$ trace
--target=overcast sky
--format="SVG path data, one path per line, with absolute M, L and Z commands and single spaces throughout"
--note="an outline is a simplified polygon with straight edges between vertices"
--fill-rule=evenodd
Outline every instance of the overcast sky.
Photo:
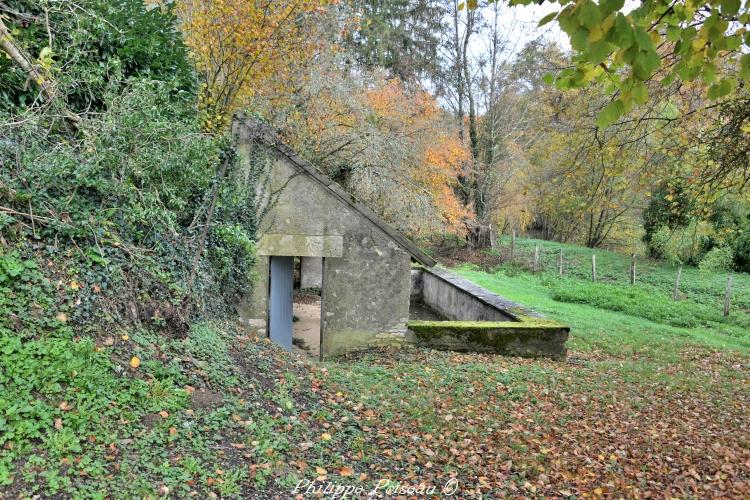
M 537 39 L 544 39 L 555 42 L 564 50 L 570 50 L 570 45 L 566 34 L 562 32 L 556 22 L 551 22 L 542 27 L 538 27 L 538 22 L 548 13 L 559 10 L 560 4 L 547 2 L 540 5 L 535 3 L 527 6 L 508 6 L 504 1 L 498 5 L 499 24 L 503 29 L 508 45 L 505 52 L 505 58 L 511 59 L 514 54 L 522 49 L 527 43 Z M 488 51 L 488 40 L 476 36 L 472 45 L 472 52 L 475 56 Z M 494 12 L 494 6 L 490 5 L 482 8 L 482 14 L 487 23 L 492 23 Z

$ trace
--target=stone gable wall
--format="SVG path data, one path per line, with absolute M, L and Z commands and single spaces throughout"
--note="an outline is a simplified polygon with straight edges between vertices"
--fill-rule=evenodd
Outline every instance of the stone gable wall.
M 345 204 L 314 179 L 303 173 L 282 156 L 273 156 L 266 162 L 251 161 L 250 148 L 246 145 L 237 149 L 245 173 L 254 177 L 262 188 L 257 195 L 262 205 L 258 210 L 263 216 L 259 222 L 258 237 L 274 249 L 274 254 L 284 247 L 287 255 L 315 255 L 315 248 L 293 248 L 317 239 L 308 237 L 323 236 L 342 237 L 341 256 L 325 257 L 323 269 L 322 315 L 322 355 L 329 355 L 367 344 L 399 341 L 405 335 L 408 318 L 410 283 L 410 256 L 376 226 Z M 259 279 L 254 287 L 253 294 L 241 308 L 241 317 L 265 335 L 268 301 L 268 256 L 259 256 L 255 271 Z M 280 242 L 284 234 L 302 238 L 284 238 L 285 243 Z

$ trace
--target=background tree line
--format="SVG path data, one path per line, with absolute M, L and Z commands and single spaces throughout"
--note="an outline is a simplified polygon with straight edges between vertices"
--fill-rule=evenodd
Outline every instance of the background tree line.
M 1 3 L 6 57 L 0 60 L 0 98 L 10 123 L 23 123 L 30 115 L 44 120 L 50 133 L 70 129 L 70 121 L 98 118 L 139 80 L 161 81 L 207 137 L 221 137 L 236 109 L 251 110 L 274 124 L 294 147 L 392 223 L 415 237 L 432 238 L 448 234 L 462 239 L 474 224 L 504 232 L 524 231 L 550 239 L 652 254 L 687 263 L 697 263 L 710 256 L 713 263 L 747 269 L 750 253 L 748 206 L 748 100 L 744 85 L 747 58 L 741 55 L 747 6 L 721 5 L 714 10 L 683 4 L 643 6 L 629 13 L 617 2 L 562 3 L 562 11 L 550 14 L 570 36 L 573 52 L 512 19 L 508 5 L 452 0 L 309 1 L 295 0 L 257 2 L 180 0 L 88 0 L 68 5 L 44 1 L 7 0 Z M 692 30 L 683 25 L 693 15 Z

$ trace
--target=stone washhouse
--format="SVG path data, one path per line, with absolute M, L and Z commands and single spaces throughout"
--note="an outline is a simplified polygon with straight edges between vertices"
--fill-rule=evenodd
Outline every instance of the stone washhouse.
M 297 331 L 300 324 L 315 334 L 305 338 L 310 353 L 324 357 L 369 345 L 413 343 L 443 349 L 564 358 L 568 328 L 525 309 L 436 267 L 434 260 L 280 141 L 276 133 L 261 121 L 239 115 L 233 122 L 233 136 L 240 167 L 240 181 L 253 186 L 255 210 L 258 216 L 257 239 L 258 255 L 252 294 L 241 303 L 240 314 L 243 321 L 288 350 L 298 344 Z M 317 307 L 317 316 L 305 317 L 309 303 Z

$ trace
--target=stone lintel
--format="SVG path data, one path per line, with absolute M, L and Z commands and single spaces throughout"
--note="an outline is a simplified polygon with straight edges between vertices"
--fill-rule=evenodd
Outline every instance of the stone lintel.
M 258 244 L 258 254 L 270 256 L 291 256 L 314 257 L 341 257 L 343 254 L 343 237 L 339 235 L 301 235 L 279 234 L 263 234 Z

